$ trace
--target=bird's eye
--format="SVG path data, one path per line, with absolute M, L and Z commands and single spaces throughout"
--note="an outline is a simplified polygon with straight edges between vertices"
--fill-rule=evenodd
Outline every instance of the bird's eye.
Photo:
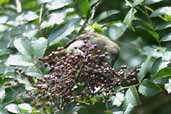
M 86 35 L 81 38 L 84 40 L 86 40 L 91 37 L 87 35 Z
M 78 49 L 78 47 L 74 47 L 74 49 Z

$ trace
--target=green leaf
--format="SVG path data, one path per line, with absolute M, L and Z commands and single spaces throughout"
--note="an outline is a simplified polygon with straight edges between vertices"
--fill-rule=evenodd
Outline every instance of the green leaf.
M 154 30 L 153 26 L 149 23 L 145 23 L 142 21 L 140 22 L 142 22 L 144 26 L 137 26 L 136 28 L 144 30 L 145 32 L 149 32 L 147 33 L 152 36 L 153 39 L 154 37 L 154 41 L 155 39 L 157 43 L 159 43 L 159 39 L 160 39 L 159 33 Z
M 152 66 L 148 63 L 150 63 L 152 59 L 152 56 L 148 56 L 145 61 L 142 65 L 139 73 L 138 74 L 138 80 L 141 81 L 142 81 L 144 77 L 145 77 L 147 72 L 148 72 L 150 68 L 148 68 Z
M 128 107 L 127 105 L 125 112 L 124 110 L 124 114 L 131 114 L 132 111 L 134 107 L 132 104 L 128 104 Z
M 5 109 L 1 108 L 1 105 L 0 108 L 0 114 L 8 114 L 7 110 L 6 112 Z
M 92 28 L 96 31 L 100 33 L 103 33 L 104 32 L 103 27 L 102 29 L 98 23 L 94 23 L 92 26 Z
M 145 46 L 142 53 L 147 56 L 151 56 L 155 58 L 158 58 L 163 56 L 163 52 L 165 51 L 165 48 L 159 47 L 157 47 Z
M 171 41 L 171 33 L 169 33 L 167 34 L 161 38 L 162 43 L 163 42 L 167 42 Z
M 41 0 L 42 2 L 48 2 L 46 5 L 46 7 L 48 10 L 56 10 L 56 9 L 59 9 L 64 7 L 67 6 L 72 3 L 71 2 L 72 0 L 50 0 L 50 1 L 49 0 Z M 49 2 L 48 1 L 49 1 Z
M 147 30 L 148 33 L 154 38 L 155 38 L 156 41 L 159 42 L 160 37 L 158 32 L 157 32 L 153 30 Z
M 150 16 L 151 17 L 155 17 L 163 15 L 166 15 L 164 14 L 171 16 L 171 7 L 164 7 L 154 10 Z
M 2 63 L 0 63 L 0 74 L 4 74 L 6 69 L 6 66 Z
M 171 92 L 171 80 L 170 78 L 168 83 L 165 83 L 164 87 L 166 91 L 170 94 Z
M 32 58 L 32 49 L 31 45 L 30 40 L 26 39 L 27 38 L 23 39 L 25 38 L 21 38 L 19 39 L 15 39 L 14 41 L 14 45 L 17 50 L 23 55 L 27 58 L 31 60 Z
M 28 112 L 26 113 L 31 113 L 32 112 L 32 108 L 29 104 L 25 103 L 21 103 L 23 104 L 19 104 L 18 107 L 20 112 L 24 113 Z
M 127 91 L 125 95 L 126 104 L 129 105 L 130 104 L 134 106 L 136 106 L 140 104 L 141 104 L 141 103 L 137 90 L 135 86 L 131 86 Z
M 117 106 L 119 107 L 119 105 L 120 107 L 123 102 L 124 98 L 124 94 L 120 92 L 117 92 L 115 97 L 114 97 L 110 100 L 112 100 L 112 105 Z
M 10 55 L 5 64 L 8 66 L 12 65 L 17 66 L 33 66 L 34 64 L 29 61 L 24 57 L 26 56 L 20 55 L 16 54 L 18 55 Z
M 136 9 L 132 8 L 131 8 L 126 15 L 123 22 L 124 22 L 124 25 L 125 23 L 127 27 L 130 27 L 132 23 L 132 22 L 135 18 L 135 13 L 137 12 Z
M 133 5 L 134 6 L 140 5 L 144 0 L 134 0 Z
M 5 5 L 9 3 L 11 1 L 9 0 L 0 0 L 0 5 Z
M 162 64 L 162 57 L 158 58 L 154 61 L 154 62 L 151 69 L 151 73 L 155 73 L 154 74 L 159 71 L 160 68 Z
M 0 24 L 5 24 L 8 20 L 8 16 L 1 16 L 0 19 Z
M 67 23 L 63 26 L 58 28 L 49 35 L 48 40 L 50 46 L 51 46 L 57 43 L 63 39 L 67 37 L 66 36 L 70 35 L 75 29 L 76 24 L 79 22 L 79 19 L 71 19 L 73 20 L 69 20 L 71 21 Z
M 53 0 L 39 0 L 37 1 L 41 4 L 51 2 Z
M 0 23 L 0 32 L 3 32 L 7 30 L 9 28 L 5 25 L 1 25 Z
M 117 10 L 107 10 L 109 11 L 105 11 L 100 14 L 96 17 L 95 17 L 94 21 L 99 22 L 111 16 L 119 13 L 119 11 Z
M 164 0 L 145 0 L 145 4 L 149 5 L 152 4 L 157 3 L 162 1 Z
M 163 52 L 163 62 L 161 63 L 167 63 L 167 65 L 165 67 L 168 66 L 169 62 L 170 64 L 171 56 L 171 51 L 168 50 L 170 49 L 165 49 L 167 50 Z M 163 68 L 164 68 L 164 67 L 163 67 Z
M 20 78 L 20 80 L 18 77 L 18 81 L 19 83 L 24 85 L 25 86 L 25 90 L 30 91 L 34 89 L 36 89 L 32 86 L 31 82 L 27 81 L 29 80 L 27 79 Z
M 14 77 L 8 77 L 4 75 L 0 75 L 0 85 L 2 85 L 14 79 L 12 78 Z
M 43 57 L 44 53 L 45 53 L 47 46 L 47 42 L 48 44 L 47 39 L 43 38 L 43 37 L 39 38 L 38 40 L 34 41 L 32 41 L 33 55 L 34 57 L 38 58 Z
M 56 25 L 60 25 L 60 24 L 64 23 L 66 16 L 67 13 L 65 9 L 64 11 L 60 12 L 51 13 L 49 16 L 49 19 L 46 21 L 45 19 L 41 24 L 41 29 L 47 28 L 48 27 L 52 27 Z
M 6 94 L 5 91 L 4 87 L 0 87 L 0 101 L 4 101 L 2 100 L 4 99 Z
M 132 2 L 128 0 L 125 0 L 126 4 L 126 6 L 129 6 L 133 8 L 134 7 L 141 4 L 144 0 L 133 0 Z
M 126 30 L 126 26 L 121 22 L 119 22 L 112 24 L 108 29 L 108 33 L 110 37 L 112 40 L 116 40 L 123 35 Z
M 9 49 L 0 49 L 0 56 L 5 55 L 7 55 L 11 53 L 12 51 Z
M 140 85 L 138 90 L 139 92 L 140 93 L 145 96 L 153 96 L 160 93 L 162 90 L 159 86 L 155 84 L 151 81 L 147 79 L 143 80 L 143 81 Z
M 31 83 L 26 80 L 22 80 L 24 81 L 21 83 L 25 84 L 25 90 L 30 91 L 35 89 Z
M 20 113 L 17 105 L 15 104 L 10 104 L 6 106 L 5 105 L 5 109 L 10 112 L 12 113 L 19 114 Z
M 28 12 L 21 14 L 20 17 L 23 21 L 32 21 L 38 19 L 38 15 L 34 12 L 32 11 L 28 11 Z
M 156 25 L 155 30 L 161 30 L 166 29 L 171 27 L 171 22 L 166 22 L 168 23 L 161 24 L 157 24 L 157 27 Z
M 171 13 L 168 14 L 167 12 L 163 17 L 164 20 L 168 22 L 170 22 L 171 20 Z
M 155 78 L 163 78 L 170 77 L 171 75 L 171 67 L 167 67 L 162 69 L 156 74 Z
M 76 0 L 77 2 L 77 4 L 79 12 L 82 16 L 83 17 L 87 17 L 90 9 L 90 4 L 88 0 Z

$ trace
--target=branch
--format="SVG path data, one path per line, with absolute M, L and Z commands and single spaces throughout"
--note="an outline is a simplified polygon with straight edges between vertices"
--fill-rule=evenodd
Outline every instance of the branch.
M 78 33 L 80 33 L 78 34 L 82 33 L 85 28 L 92 18 L 94 17 L 96 9 L 102 1 L 103 0 L 98 0 L 97 2 L 93 4 L 91 9 L 90 10 L 89 16 L 87 17 L 84 23 Z
M 17 13 L 21 13 L 22 12 L 22 8 L 21 1 L 19 0 L 15 0 L 16 5 L 16 9 Z

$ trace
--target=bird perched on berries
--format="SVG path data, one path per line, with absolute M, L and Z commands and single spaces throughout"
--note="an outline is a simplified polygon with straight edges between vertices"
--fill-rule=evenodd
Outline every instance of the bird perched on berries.
M 79 48 L 86 44 L 93 45 L 91 46 L 97 47 L 97 49 L 101 50 L 103 52 L 107 59 L 106 58 L 107 62 L 108 62 L 112 65 L 113 65 L 118 56 L 120 48 L 119 47 L 115 42 L 111 40 L 107 37 L 98 33 L 92 32 L 88 33 L 86 33 L 81 35 L 69 43 L 67 47 L 67 51 L 69 51 L 77 54 L 80 53 L 78 54 L 84 53 L 80 51 Z

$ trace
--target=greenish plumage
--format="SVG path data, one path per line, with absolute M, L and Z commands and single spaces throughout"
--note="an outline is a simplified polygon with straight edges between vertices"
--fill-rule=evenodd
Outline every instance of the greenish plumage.
M 105 52 L 105 51 L 108 52 L 107 60 L 113 65 L 118 56 L 120 48 L 119 47 L 115 42 L 111 40 L 107 37 L 103 35 L 93 32 L 89 33 L 86 33 L 81 35 L 73 41 L 69 43 L 68 48 L 67 46 L 67 51 L 71 51 L 75 53 L 80 53 L 82 52 L 78 49 L 75 48 L 78 48 L 85 44 L 84 41 L 84 39 L 87 39 L 87 43 L 92 45 L 96 45 L 98 49 L 99 49 Z

